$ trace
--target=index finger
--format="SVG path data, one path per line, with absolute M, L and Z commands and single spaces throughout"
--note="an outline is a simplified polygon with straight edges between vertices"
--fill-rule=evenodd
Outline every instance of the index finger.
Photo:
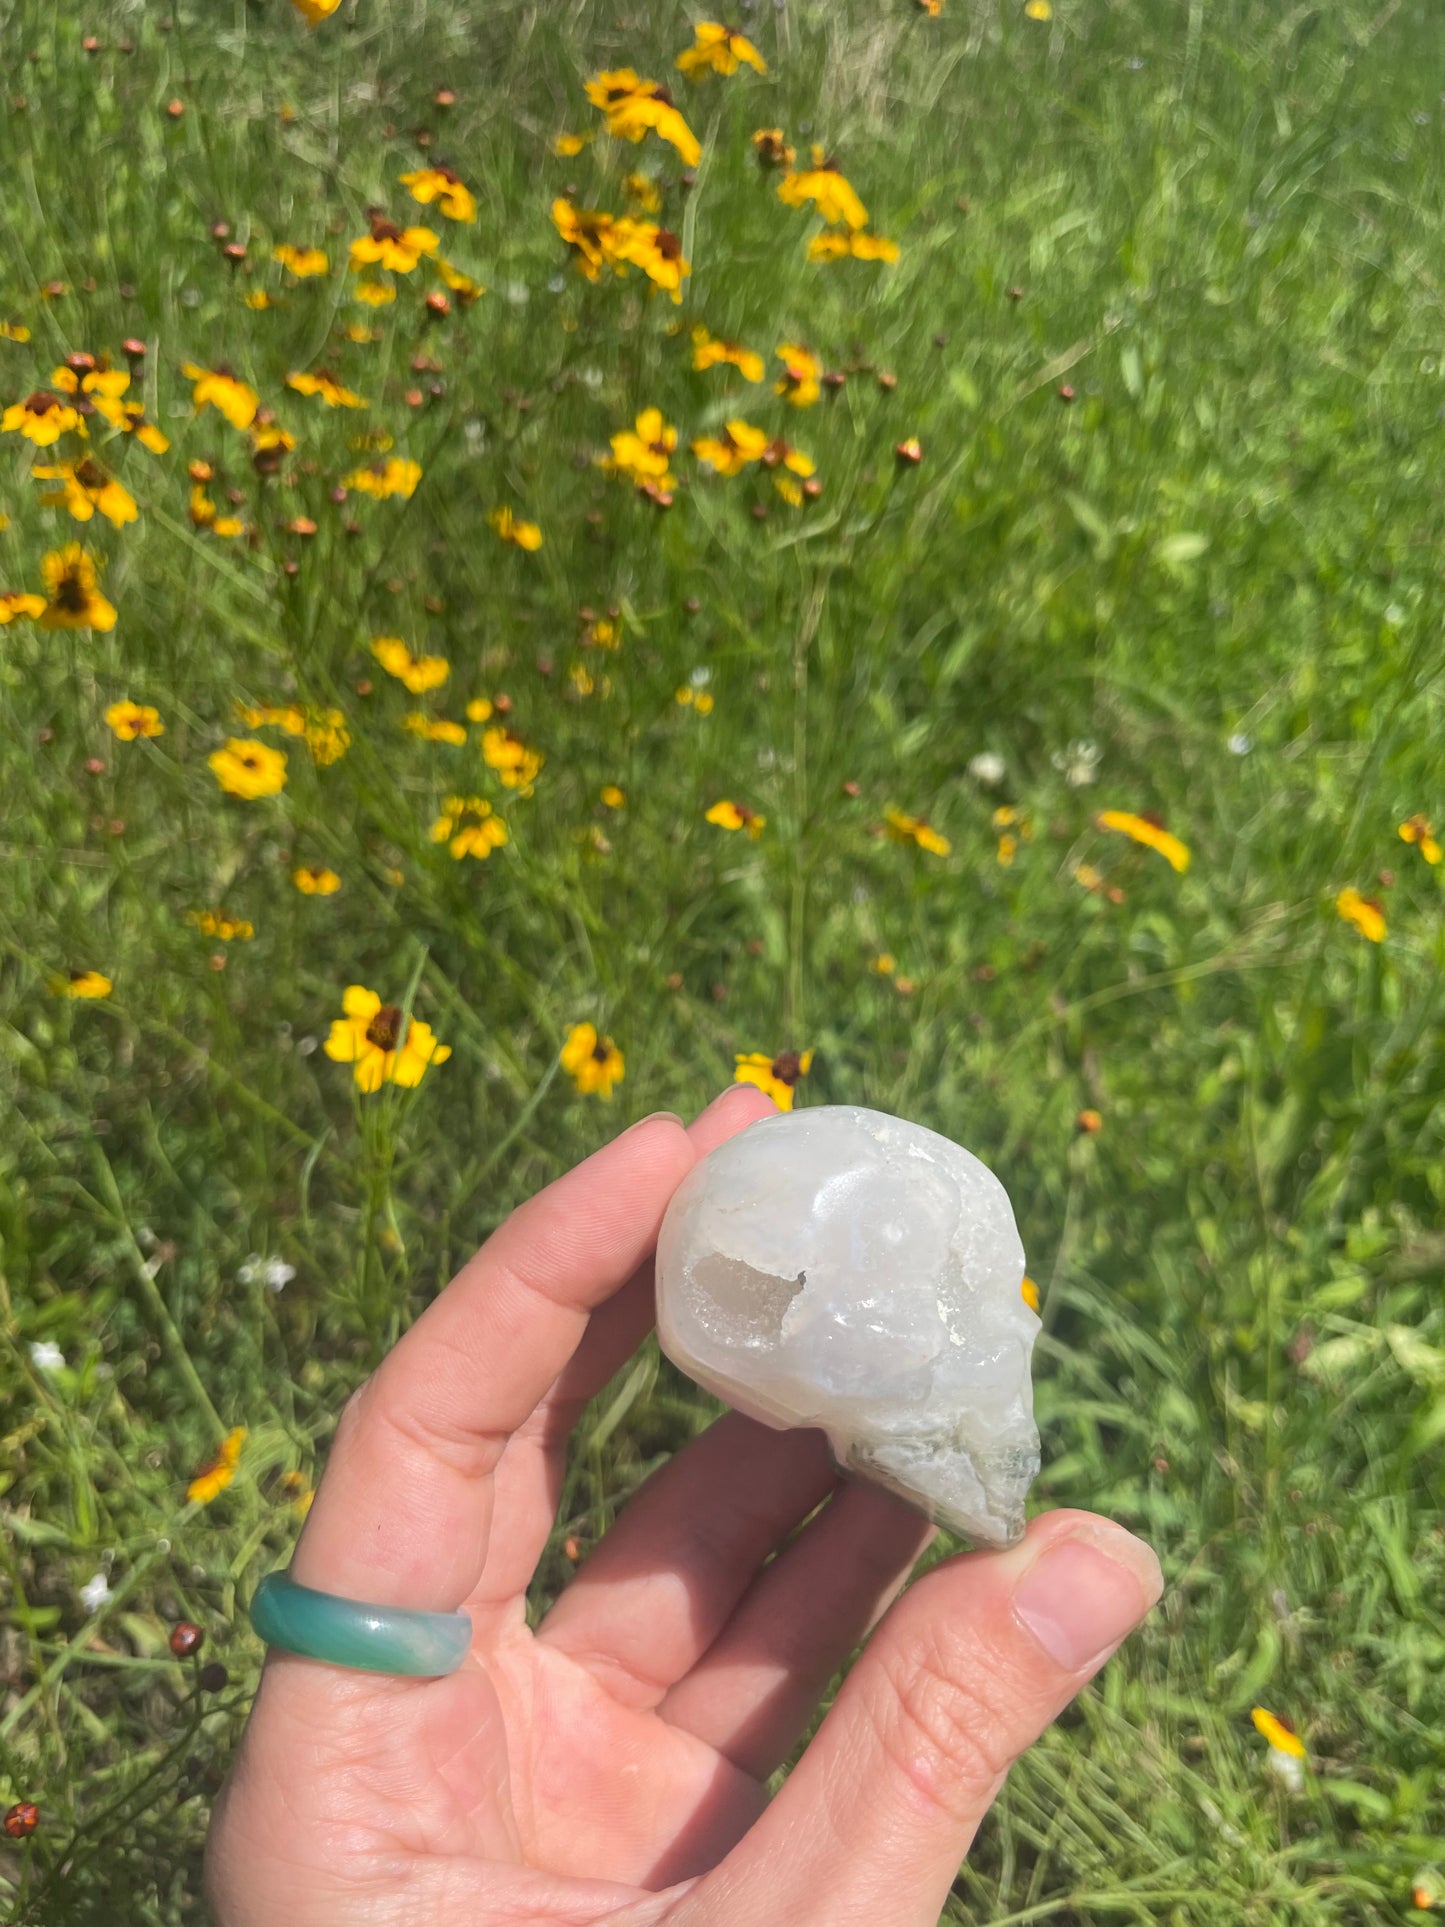
M 492 1473 L 512 1433 L 527 1419 L 572 1355 L 594 1307 L 622 1286 L 651 1252 L 667 1202 L 696 1156 L 679 1119 L 661 1113 L 636 1125 L 514 1211 L 430 1306 L 343 1411 L 325 1475 L 292 1561 L 292 1574 L 305 1585 L 383 1605 L 451 1612 L 469 1597 L 481 1576 L 492 1522 Z

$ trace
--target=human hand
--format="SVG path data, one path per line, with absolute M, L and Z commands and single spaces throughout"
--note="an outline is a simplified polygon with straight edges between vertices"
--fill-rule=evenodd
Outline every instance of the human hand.
M 782 1791 L 769 1803 L 767 1777 L 790 1756 L 830 1681 L 897 1594 L 931 1531 L 880 1491 L 839 1480 L 816 1432 L 774 1432 L 728 1413 L 648 1480 L 535 1631 L 526 1626 L 525 1591 L 554 1524 L 569 1434 L 583 1407 L 636 1348 L 652 1323 L 652 1249 L 667 1199 L 699 1156 L 773 1107 L 759 1092 L 735 1087 L 685 1129 L 668 1115 L 643 1121 L 521 1207 L 500 1227 L 346 1407 L 291 1569 L 305 1585 L 373 1602 L 471 1615 L 472 1653 L 453 1676 L 428 1681 L 343 1670 L 274 1649 L 210 1833 L 207 1889 L 221 1927 L 539 1927 L 546 1922 L 591 1927 L 933 1927 L 972 1836 L 1015 1758 L 1060 1711 L 1157 1600 L 1161 1580 L 1153 1552 L 1121 1529 L 1083 1512 L 1037 1518 L 1018 1547 L 943 1562 L 893 1604 Z

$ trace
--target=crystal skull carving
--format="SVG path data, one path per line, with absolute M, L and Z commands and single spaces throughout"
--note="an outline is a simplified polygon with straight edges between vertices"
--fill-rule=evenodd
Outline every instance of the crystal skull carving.
M 675 1192 L 661 1227 L 657 1255 L 658 1330 L 663 1350 L 690 1376 L 740 1411 L 772 1428 L 821 1427 L 841 1468 L 888 1489 L 926 1515 L 982 1545 L 1010 1545 L 1023 1531 L 1025 1498 L 1040 1461 L 1029 1365 L 1040 1321 L 1021 1296 L 1024 1255 L 1008 1195 L 994 1174 L 968 1151 L 918 1124 L 860 1107 L 820 1107 L 758 1121 L 702 1159 Z

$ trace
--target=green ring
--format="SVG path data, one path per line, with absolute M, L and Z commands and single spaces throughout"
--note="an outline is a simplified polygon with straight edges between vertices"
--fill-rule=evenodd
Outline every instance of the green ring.
M 439 1613 L 370 1604 L 309 1588 L 293 1580 L 288 1571 L 277 1570 L 263 1578 L 249 1605 L 252 1628 L 263 1642 L 301 1656 L 352 1669 L 397 1676 L 441 1678 L 458 1670 L 470 1649 L 473 1625 L 466 1613 Z

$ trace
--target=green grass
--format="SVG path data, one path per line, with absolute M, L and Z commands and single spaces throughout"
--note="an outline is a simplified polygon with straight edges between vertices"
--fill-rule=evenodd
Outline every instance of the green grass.
M 199 1846 L 260 1662 L 243 1603 L 295 1537 L 281 1475 L 316 1472 L 343 1398 L 509 1207 L 636 1115 L 701 1105 L 745 1050 L 817 1049 L 800 1101 L 874 1103 L 961 1138 L 1008 1183 L 1043 1300 L 1040 1503 L 1096 1506 L 1153 1540 L 1170 1584 L 1154 1621 L 1014 1774 L 950 1902 L 949 1921 L 1346 1923 L 1404 1920 L 1416 1871 L 1444 1865 L 1445 1014 L 1441 879 L 1395 831 L 1416 810 L 1442 818 L 1442 26 L 1433 0 L 1311 6 L 1060 0 L 1047 26 L 1009 2 L 812 1 L 748 14 L 771 71 L 678 89 L 706 151 L 688 193 L 670 148 L 606 143 L 554 159 L 553 134 L 596 125 L 582 80 L 602 65 L 668 72 L 692 16 L 603 0 L 356 0 L 312 35 L 286 5 L 0 4 L 0 312 L 33 334 L 0 342 L 0 401 L 28 395 L 66 352 L 148 343 L 137 385 L 171 452 L 107 448 L 141 512 L 123 531 L 42 505 L 19 438 L 0 440 L 0 589 L 38 587 L 42 555 L 75 536 L 104 558 L 112 634 L 0 628 L 0 1553 L 5 1609 L 0 1801 L 38 1800 L 41 1830 L 0 1854 L 0 1893 L 26 1923 L 197 1920 Z M 585 1426 L 538 1606 L 643 1475 L 714 1409 L 656 1355 Z M 634 165 L 656 173 L 693 267 L 683 303 L 573 273 L 547 213 L 555 193 L 616 210 Z M 808 264 L 809 218 L 780 205 L 748 142 L 766 124 L 835 150 L 901 262 Z M 357 1109 L 347 1071 L 315 1050 L 351 981 L 414 1004 L 455 1054 L 413 1094 Z M 371 203 L 432 224 L 487 296 L 429 325 L 416 274 L 378 311 L 351 302 L 344 253 Z M 225 799 L 205 763 L 246 701 L 342 707 L 352 747 L 320 770 L 296 739 L 279 799 Z M 547 762 L 530 798 L 500 789 L 477 754 L 404 735 L 400 716 L 499 694 Z M 709 481 L 685 443 L 737 412 L 809 450 L 825 489 L 796 511 L 757 473 Z M 690 360 L 693 321 L 763 351 L 803 338 L 848 380 L 807 411 Z M 253 473 L 243 436 L 191 406 L 183 362 L 231 363 L 298 440 L 275 480 Z M 661 515 L 593 460 L 650 403 L 680 428 L 678 501 Z M 411 502 L 329 499 L 369 424 L 425 469 Z M 428 830 L 451 790 L 490 794 L 512 837 L 487 863 L 453 863 Z M 575 1096 L 556 1055 L 582 1019 L 617 1038 L 627 1076 L 611 1105 Z M 1248 1712 L 1260 1700 L 1301 1726 L 1313 1767 L 1300 1800 L 1271 1789 Z M 455 229 L 410 204 L 396 176 L 441 155 L 477 190 L 478 224 Z M 206 459 L 256 533 L 254 548 L 192 529 L 185 464 Z M 449 658 L 448 686 L 413 703 L 367 652 L 378 633 Z M 1100 808 L 1157 811 L 1193 852 L 1187 874 L 1093 825 Z M 251 1433 L 236 1481 L 211 1507 L 186 1506 L 187 1477 L 237 1424 Z M 283 381 L 331 356 L 370 410 L 330 412 Z M 165 1646 L 174 1619 L 194 1617 L 230 1683 L 210 1691 Z M 187 912 L 221 906 L 255 924 L 218 970 Z M 878 835 L 887 806 L 928 817 L 953 844 L 943 859 Z M 125 696 L 160 708 L 164 737 L 119 744 L 101 712 Z M 1389 935 L 1371 946 L 1333 912 L 1346 885 L 1385 902 Z M 484 522 L 504 502 L 544 528 L 536 556 L 501 546 Z M 286 290 L 277 242 L 324 244 L 332 272 Z M 703 821 L 722 795 L 767 815 L 757 843 Z M 107 1002 L 62 1001 L 50 980 L 75 967 L 113 977 Z M 620 650 L 584 649 L 581 608 L 620 611 Z M 238 1276 L 254 1252 L 297 1267 L 282 1295 Z M 1004 803 L 1034 831 L 1003 867 L 991 812 Z M 330 863 L 341 892 L 301 897 L 292 861 Z M 1098 746 L 1094 785 L 1071 788 L 1062 765 L 1081 739 Z M 76 1589 L 101 1570 L 114 1595 L 90 1617 Z M 966 772 L 982 750 L 1006 762 L 996 791 Z M 233 271 L 210 231 L 221 220 L 249 254 Z M 706 675 L 710 716 L 674 695 Z M 1123 900 L 1079 885 L 1086 861 Z

